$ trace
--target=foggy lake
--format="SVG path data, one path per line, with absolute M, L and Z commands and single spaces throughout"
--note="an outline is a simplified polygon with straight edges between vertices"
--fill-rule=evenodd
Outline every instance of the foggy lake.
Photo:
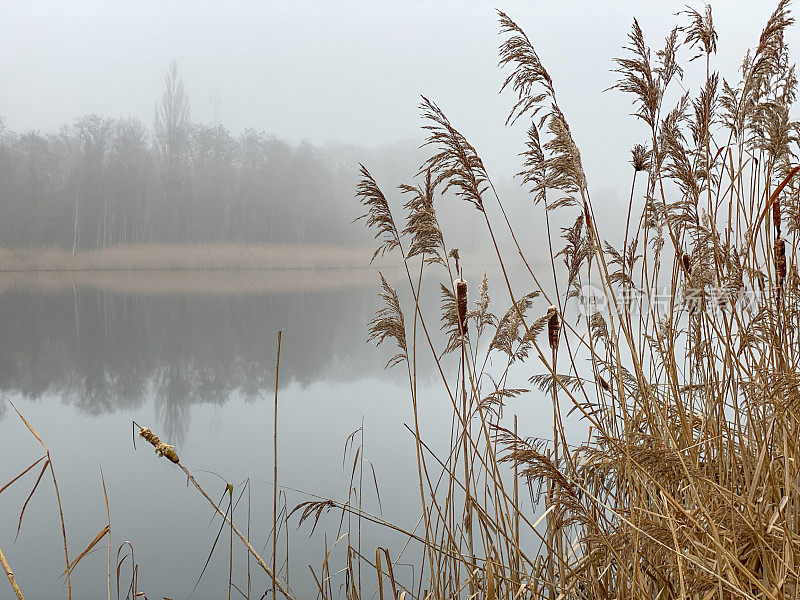
M 172 465 L 156 458 L 147 443 L 132 444 L 131 419 L 147 426 L 177 447 L 185 463 L 222 474 L 237 486 L 247 477 L 253 478 L 253 529 L 271 526 L 272 420 L 277 330 L 283 329 L 279 394 L 279 452 L 281 485 L 334 497 L 347 493 L 342 481 L 342 451 L 345 437 L 365 421 L 367 445 L 372 434 L 402 451 L 414 445 L 396 417 L 407 412 L 403 382 L 383 373 L 384 354 L 365 344 L 365 324 L 378 301 L 372 284 L 342 289 L 243 294 L 129 294 L 88 287 L 44 291 L 34 288 L 8 290 L 0 296 L 2 391 L 35 426 L 53 452 L 67 519 L 71 531 L 89 532 L 102 526 L 104 507 L 99 468 L 103 468 L 109 492 L 114 536 L 132 541 L 140 564 L 140 588 L 171 597 L 187 596 L 200 573 L 218 525 L 206 529 L 211 510 L 184 482 Z M 33 597 L 60 597 L 63 584 L 56 577 L 61 570 L 52 493 L 46 492 L 31 502 L 15 550 L 15 572 Z M 5 402 L 0 434 L 5 448 L 18 448 L 12 460 L 16 467 L 37 454 L 36 441 Z M 87 560 L 74 584 L 78 597 L 90 597 L 105 584 L 104 551 Z M 227 584 L 227 551 L 218 553 L 195 597 L 222 597 Z M 318 558 L 320 547 L 304 543 L 310 530 L 297 535 L 294 518 L 290 549 L 300 565 Z M 394 500 L 407 484 L 397 470 L 384 479 L 383 501 L 386 509 L 397 511 L 403 504 Z M 4 507 L 21 506 L 27 490 L 11 490 Z M 15 536 L 16 518 L 2 522 L 3 536 Z M 215 476 L 205 475 L 210 490 L 225 489 Z M 290 505 L 308 499 L 289 490 Z M 266 541 L 267 529 L 253 539 Z M 296 578 L 308 580 L 303 568 Z M 244 556 L 237 550 L 240 571 Z
M 219 518 L 210 525 L 212 510 L 172 464 L 156 457 L 143 439 L 132 445 L 132 420 L 153 430 L 175 448 L 213 495 L 221 496 L 227 479 L 238 495 L 243 480 L 251 478 L 253 544 L 260 550 L 268 540 L 272 511 L 272 434 L 277 330 L 283 330 L 279 374 L 279 484 L 291 509 L 298 503 L 319 497 L 346 500 L 354 450 L 344 453 L 345 438 L 364 424 L 364 455 L 375 467 L 365 480 L 364 509 L 413 530 L 419 515 L 413 437 L 403 425 L 413 421 L 404 369 L 384 370 L 389 351 L 366 343 L 366 324 L 378 306 L 376 269 L 307 273 L 299 289 L 266 290 L 287 274 L 266 271 L 240 274 L 256 291 L 233 291 L 206 273 L 193 276 L 203 291 L 162 290 L 163 282 L 145 273 L 133 275 L 141 289 L 159 289 L 158 293 L 126 292 L 128 280 L 103 286 L 54 281 L 52 276 L 16 279 L 0 295 L 0 377 L 2 392 L 37 430 L 52 452 L 72 547 L 84 546 L 106 521 L 100 467 L 108 487 L 114 547 L 130 539 L 139 565 L 139 587 L 151 596 L 186 597 L 199 576 L 219 528 Z M 30 500 L 14 550 L 14 570 L 32 597 L 53 598 L 63 594 L 63 564 L 54 494 L 46 485 Z M 299 513 L 293 516 L 289 525 L 290 583 L 301 598 L 316 592 L 306 565 L 320 566 L 326 537 L 330 546 L 336 539 L 341 516 L 335 509 L 323 517 L 313 537 L 310 522 L 297 529 Z M 447 446 L 452 415 L 431 373 L 422 370 L 419 382 L 427 444 Z M 0 440 L 15 453 L 3 461 L 7 469 L 20 471 L 41 454 L 37 442 L 6 402 L 0 415 Z M 104 594 L 106 563 L 104 548 L 87 557 L 74 572 L 73 587 L 77 598 Z M 225 532 L 193 598 L 221 598 L 227 593 L 228 544 Z M 2 493 L 3 514 L 15 514 L 0 524 L 0 536 L 15 538 L 18 512 L 31 488 L 19 484 Z M 361 543 L 401 551 L 383 528 L 365 524 Z M 234 581 L 246 581 L 247 556 L 234 544 Z M 256 598 L 268 587 L 256 566 L 252 571 L 252 592 Z M 419 549 L 411 547 L 406 562 L 419 570 Z M 286 529 L 279 532 L 279 562 L 285 559 Z M 246 495 L 235 512 L 246 515 Z M 130 574 L 123 569 L 121 579 L 129 582 Z M 381 502 L 373 488 L 377 479 Z

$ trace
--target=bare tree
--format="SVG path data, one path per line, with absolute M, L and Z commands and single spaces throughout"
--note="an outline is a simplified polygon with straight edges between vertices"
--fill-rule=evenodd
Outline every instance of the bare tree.
M 168 168 L 174 168 L 178 167 L 185 153 L 188 139 L 188 128 L 190 116 L 190 108 L 188 96 L 185 91 L 183 83 L 178 74 L 177 62 L 172 60 L 165 79 L 165 87 L 160 101 L 156 104 L 154 125 L 157 147 Z
M 189 100 L 178 72 L 177 62 L 172 60 L 165 78 L 165 87 L 160 101 L 156 104 L 154 124 L 156 146 L 161 163 L 163 186 L 167 206 L 172 209 L 167 219 L 173 219 L 176 214 L 181 222 L 186 222 L 189 214 L 182 214 L 185 209 L 183 202 L 184 169 L 188 146 L 190 118 Z

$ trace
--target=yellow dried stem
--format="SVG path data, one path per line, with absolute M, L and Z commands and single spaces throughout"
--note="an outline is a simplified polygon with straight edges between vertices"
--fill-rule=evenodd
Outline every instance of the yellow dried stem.
M 24 600 L 24 598 L 18 584 L 17 583 L 12 570 L 3 553 L 1 548 L 0 550 L 0 563 L 18 600 Z

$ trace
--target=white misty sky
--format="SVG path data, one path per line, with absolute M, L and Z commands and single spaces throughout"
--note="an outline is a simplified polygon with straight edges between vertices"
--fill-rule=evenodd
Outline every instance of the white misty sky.
M 561 104 L 581 148 L 590 183 L 599 196 L 618 197 L 628 188 L 628 148 L 645 137 L 644 126 L 629 117 L 629 99 L 616 92 L 602 92 L 614 82 L 612 57 L 618 56 L 635 15 L 655 52 L 686 1 L 630 2 L 526 1 L 494 0 L 490 2 L 118 2 L 0 3 L 0 112 L 10 130 L 51 130 L 88 112 L 109 116 L 137 115 L 149 126 L 169 61 L 175 57 L 191 100 L 193 119 L 211 124 L 213 116 L 209 95 L 214 88 L 221 91 L 220 123 L 235 133 L 250 126 L 295 142 L 305 139 L 318 144 L 335 140 L 373 146 L 419 135 L 419 93 L 434 99 L 476 146 L 490 168 L 500 176 L 516 171 L 526 125 L 505 129 L 504 120 L 513 98 L 497 93 L 503 77 L 497 66 L 497 7 L 509 13 L 529 34 L 556 84 Z M 746 47 L 753 47 L 775 1 L 714 1 L 714 19 L 720 36 L 716 67 L 732 81 Z M 699 75 L 703 67 L 698 60 L 687 70 L 687 82 Z M 795 26 L 790 35 L 789 45 L 800 51 L 800 34 Z

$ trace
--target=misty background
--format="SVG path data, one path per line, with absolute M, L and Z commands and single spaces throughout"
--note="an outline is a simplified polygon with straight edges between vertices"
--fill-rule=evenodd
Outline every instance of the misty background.
M 393 349 L 366 343 L 367 324 L 381 305 L 374 270 L 334 268 L 368 265 L 373 239 L 355 219 L 363 210 L 354 196 L 359 162 L 366 164 L 398 212 L 404 199 L 396 186 L 411 182 L 431 149 L 419 147 L 425 137 L 418 109 L 421 94 L 436 102 L 479 152 L 534 269 L 550 268 L 543 213 L 516 179 L 529 122 L 505 126 L 513 96 L 499 93 L 505 74 L 497 67 L 497 7 L 508 13 L 531 38 L 555 83 L 559 101 L 581 151 L 600 235 L 615 244 L 627 211 L 631 184 L 630 147 L 648 141 L 645 126 L 631 117 L 630 98 L 612 90 L 614 62 L 636 16 L 654 53 L 659 49 L 687 0 L 641 2 L 579 1 L 335 2 L 38 2 L 0 1 L 0 408 L 0 454 L 9 456 L 0 477 L 3 484 L 33 460 L 39 446 L 5 401 L 11 400 L 40 432 L 56 457 L 72 549 L 83 545 L 106 518 L 97 465 L 102 460 L 114 517 L 114 539 L 134 542 L 143 586 L 150 597 L 187 597 L 213 542 L 206 508 L 150 449 L 131 444 L 131 420 L 152 427 L 189 462 L 237 482 L 252 476 L 256 502 L 269 502 L 273 394 L 280 394 L 280 479 L 288 507 L 308 498 L 297 489 L 340 500 L 350 493 L 342 458 L 342 442 L 359 426 L 383 494 L 382 516 L 413 528 L 417 470 L 397 457 L 414 455 L 413 438 L 403 424 L 415 421 L 402 369 L 383 370 Z M 63 595 L 63 557 L 53 499 L 38 491 L 11 559 L 28 598 Z M 480 213 L 462 200 L 447 195 L 436 199 L 437 215 L 449 247 L 459 247 L 471 295 L 488 271 L 492 311 L 502 316 L 510 305 Z M 266 244 L 285 267 L 302 251 L 325 258 L 325 269 L 239 270 L 170 268 L 119 270 L 120 264 L 39 259 L 106 254 L 111 262 L 128 251 L 197 256 L 239 249 L 249 265 L 263 257 L 253 246 Z M 776 1 L 714 1 L 719 50 L 711 65 L 734 84 L 743 55 L 754 44 Z M 422 432 L 434 451 L 447 451 L 451 407 L 431 360 L 415 361 Z M 327 524 L 295 534 L 293 520 L 291 562 L 299 598 L 317 593 L 303 566 L 318 562 Z M 536 391 L 512 399 L 524 436 L 550 436 L 549 403 Z M 419 292 L 435 348 L 445 343 L 437 322 L 442 272 L 431 269 Z M 94 597 L 105 584 L 106 564 L 100 552 L 82 562 L 73 583 L 77 597 Z M 0 541 L 16 539 L 16 515 L 30 488 L 15 485 L 0 496 Z M 223 598 L 229 570 L 219 551 L 194 597 Z M 415 303 L 397 263 L 380 264 L 411 322 Z M 531 291 L 513 247 L 505 254 L 516 293 Z M 682 84 L 688 89 L 705 76 L 705 64 L 688 63 Z M 402 552 L 377 529 L 365 532 L 364 543 Z M 260 547 L 272 512 L 252 511 Z M 106 264 L 97 270 L 52 270 L 52 264 Z M 503 219 L 491 195 L 485 205 L 490 219 Z M 799 40 L 796 26 L 788 31 L 788 45 L 796 52 Z M 558 238 L 561 216 L 552 214 L 551 233 Z M 457 370 L 458 355 L 447 355 L 444 368 Z M 280 368 L 276 370 L 278 329 L 282 330 Z M 209 489 L 221 482 L 205 471 Z
M 2 2 L 0 10 L 0 204 L 0 245 L 7 247 L 57 246 L 72 250 L 101 248 L 123 243 L 216 242 L 368 245 L 369 237 L 351 222 L 361 211 L 353 197 L 358 161 L 364 162 L 388 193 L 414 176 L 427 151 L 418 148 L 424 137 L 417 111 L 420 93 L 434 99 L 479 151 L 504 198 L 512 207 L 527 207 L 527 195 L 512 178 L 519 168 L 526 123 L 505 127 L 511 96 L 498 94 L 504 75 L 497 67 L 497 21 L 494 6 L 484 2 L 260 2 L 191 3 L 187 2 L 38 3 Z M 627 97 L 606 90 L 614 81 L 612 57 L 619 56 L 633 17 L 638 16 L 650 45 L 659 48 L 681 5 L 667 2 L 608 3 L 538 1 L 500 5 L 527 31 L 554 79 L 560 101 L 580 147 L 596 205 L 610 209 L 599 214 L 600 227 L 627 204 L 629 147 L 641 141 L 645 131 L 631 116 Z M 775 2 L 715 2 L 714 20 L 721 37 L 715 67 L 732 79 L 747 47 L 753 45 Z M 452 243 L 466 249 L 480 246 L 480 223 L 470 209 L 459 206 L 459 210 L 439 209 L 443 227 L 459 234 Z

